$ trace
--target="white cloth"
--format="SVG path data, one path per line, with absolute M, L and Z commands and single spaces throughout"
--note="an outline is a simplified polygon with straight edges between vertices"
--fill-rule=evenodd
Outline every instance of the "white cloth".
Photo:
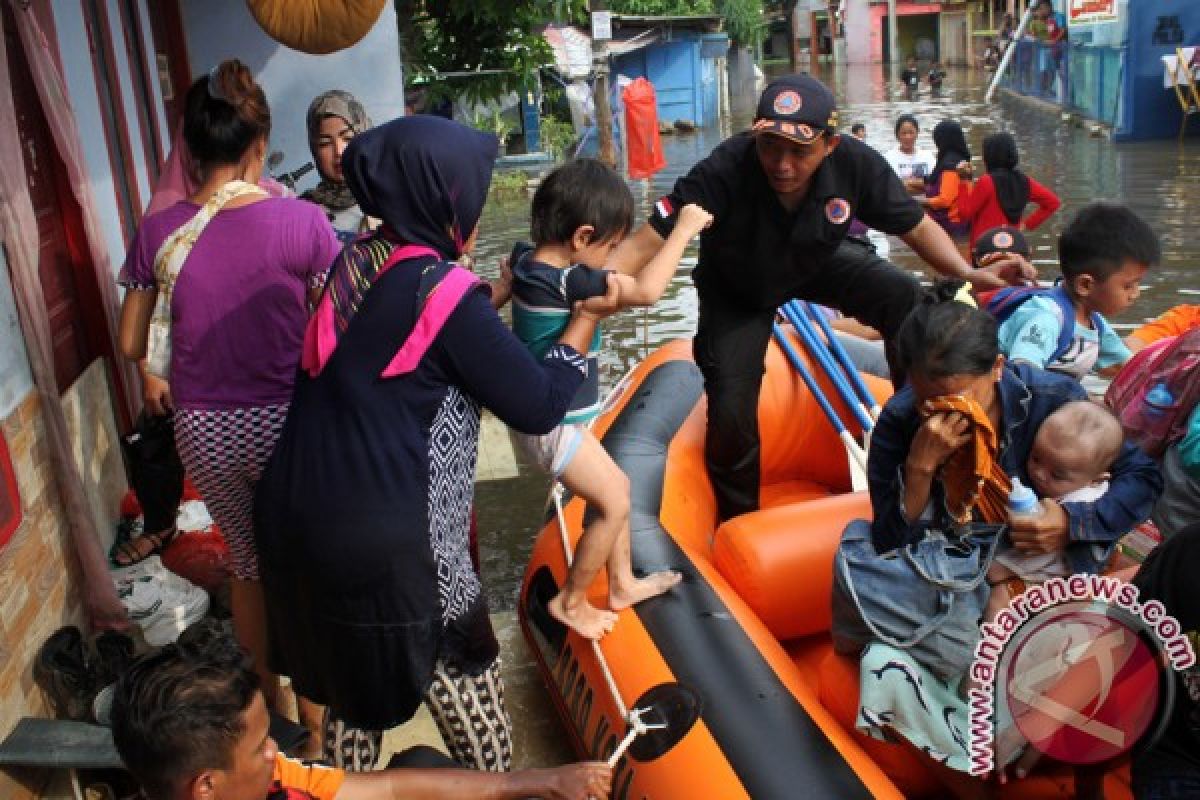
M 565 469 L 577 451 L 586 432 L 585 425 L 572 423 L 560 425 L 550 432 L 543 435 L 525 434 L 514 430 L 513 434 L 519 445 L 533 462 L 541 469 L 557 478 Z
M 1186 86 L 1186 70 L 1177 69 L 1179 59 L 1175 53 L 1161 56 L 1164 68 L 1164 89 L 1171 89 L 1177 84 Z M 1190 64 L 1197 47 L 1184 47 L 1180 49 L 1186 62 Z M 1198 70 L 1192 69 L 1192 77 L 1194 81 Z
M 204 503 L 198 500 L 190 500 L 181 504 L 177 513 L 176 526 L 179 531 L 184 533 L 205 531 L 211 528 L 214 523 Z
M 916 149 L 912 154 L 904 153 L 898 146 L 884 153 L 885 158 L 899 177 L 903 180 L 907 180 L 911 178 L 927 178 L 932 172 L 936 162 L 934 155 L 928 150 Z

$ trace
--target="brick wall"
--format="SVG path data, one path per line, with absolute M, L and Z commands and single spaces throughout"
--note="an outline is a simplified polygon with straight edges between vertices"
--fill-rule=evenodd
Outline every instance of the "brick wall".
M 70 548 L 68 528 L 49 460 L 49 449 L 38 394 L 32 390 L 2 423 L 3 434 L 10 447 L 25 518 L 9 543 L 0 552 L 0 735 L 7 735 L 20 717 L 49 714 L 39 690 L 32 681 L 31 667 L 34 655 L 45 638 L 60 626 L 82 621 L 82 611 L 76 590 L 78 567 Z M 44 776 L 33 773 L 0 773 L 0 797 L 18 800 L 35 797 Z
M 25 518 L 8 544 L 0 549 L 0 739 L 7 735 L 21 717 L 49 715 L 49 711 L 32 678 L 32 662 L 39 647 L 52 632 L 64 625 L 84 622 L 78 589 L 79 571 L 57 486 L 50 464 L 46 429 L 37 392 L 32 390 L 0 424 L 11 453 Z M 126 487 L 105 364 L 98 359 L 62 397 L 77 463 L 105 549 L 111 542 L 119 501 Z M 38 797 L 46 776 L 35 772 L 0 772 L 0 799 L 21 800 Z

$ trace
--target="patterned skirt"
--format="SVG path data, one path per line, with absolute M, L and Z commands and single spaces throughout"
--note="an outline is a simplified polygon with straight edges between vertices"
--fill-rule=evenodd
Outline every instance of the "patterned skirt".
M 232 571 L 235 578 L 242 580 L 258 580 L 259 576 L 252 520 L 254 492 L 264 466 L 274 450 L 288 412 L 289 404 L 221 410 L 180 409 L 174 414 L 176 445 L 185 470 L 199 491 L 230 550 Z

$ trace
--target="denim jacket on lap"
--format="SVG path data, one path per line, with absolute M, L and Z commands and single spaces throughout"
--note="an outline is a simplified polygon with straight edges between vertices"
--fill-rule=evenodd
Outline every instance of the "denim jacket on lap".
M 1071 502 L 1062 504 L 1069 518 L 1069 542 L 1064 555 L 1074 572 L 1095 572 L 1100 569 L 1118 538 L 1149 516 L 1152 505 L 1162 490 L 1162 481 L 1157 464 L 1134 445 L 1126 442 L 1112 467 L 1109 490 L 1095 502 Z M 910 445 L 922 421 L 916 410 L 911 387 L 905 387 L 888 401 L 873 431 L 868 466 L 868 480 L 873 511 L 872 540 L 877 552 L 884 553 L 918 539 L 931 521 L 925 518 L 909 524 L 903 514 L 904 468 Z M 1025 467 L 1037 430 L 1048 415 L 1065 403 L 1086 398 L 1086 393 L 1077 381 L 1020 363 L 1006 365 L 998 388 L 1002 411 L 999 463 L 1006 472 L 1030 486 Z M 930 495 L 937 525 L 949 524 L 941 482 L 935 479 Z

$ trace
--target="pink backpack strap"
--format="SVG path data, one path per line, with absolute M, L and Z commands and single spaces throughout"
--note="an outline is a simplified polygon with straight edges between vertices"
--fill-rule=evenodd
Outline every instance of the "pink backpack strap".
M 335 315 L 331 296 L 328 290 L 323 292 L 315 312 L 309 320 L 305 330 L 301 356 L 301 366 L 314 379 L 323 369 L 336 347 L 338 338 L 335 327 Z M 426 256 L 440 259 L 440 254 L 431 248 L 419 245 L 402 245 L 394 249 L 376 274 L 375 281 L 400 261 Z
M 415 326 L 407 339 L 381 374 L 382 378 L 390 378 L 410 373 L 416 368 L 449 317 L 469 290 L 481 282 L 477 276 L 462 267 L 453 267 L 445 277 L 434 288 L 421 310 Z

